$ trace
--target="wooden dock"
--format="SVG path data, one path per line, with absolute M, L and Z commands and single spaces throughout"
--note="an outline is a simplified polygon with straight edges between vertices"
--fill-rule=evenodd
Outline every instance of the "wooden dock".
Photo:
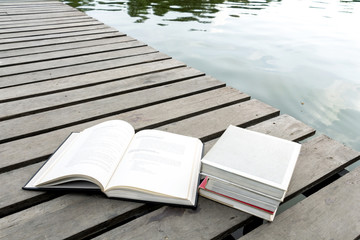
M 243 227 L 245 235 L 242 239 L 353 239 L 360 236 L 360 167 L 341 177 L 345 167 L 360 159 L 360 153 L 349 148 L 324 135 L 313 137 L 314 129 L 288 115 L 281 115 L 279 110 L 226 85 L 222 82 L 164 54 L 68 6 L 54 0 L 0 0 L 0 239 L 80 239 L 85 238 L 108 239 L 222 239 Z M 247 214 L 200 197 L 197 210 L 111 199 L 100 194 L 82 193 L 57 193 L 25 191 L 21 188 L 70 133 L 80 131 L 97 123 L 112 119 L 122 119 L 131 123 L 136 129 L 154 128 L 200 138 L 205 144 L 205 152 L 209 150 L 229 124 L 231 124 L 302 143 L 302 151 L 285 201 L 303 194 L 308 197 L 276 216 L 274 223 L 261 225 L 261 221 Z

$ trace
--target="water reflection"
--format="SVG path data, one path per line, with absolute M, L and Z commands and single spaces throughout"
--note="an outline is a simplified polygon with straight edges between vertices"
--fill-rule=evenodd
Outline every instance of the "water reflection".
M 131 0 L 120 2 L 122 1 L 107 1 L 85 0 L 81 1 L 77 0 L 69 0 L 64 2 L 83 11 L 95 10 L 118 11 L 127 11 L 128 15 L 137 19 L 134 23 L 143 23 L 153 15 L 163 17 L 169 13 L 176 16 L 163 18 L 163 21 L 196 22 L 207 24 L 212 22 L 211 19 L 215 18 L 215 14 L 219 12 L 223 8 L 237 9 L 241 11 L 237 14 L 228 14 L 232 17 L 240 17 L 241 14 L 249 14 L 256 15 L 258 10 L 262 10 L 269 6 L 269 3 L 274 2 L 279 2 L 282 0 L 267 0 L 263 1 L 259 0 L 254 1 L 242 0 L 231 0 L 227 1 L 223 0 L 185 0 L 181 1 L 177 0 L 165 0 L 161 1 L 151 0 Z M 178 16 L 181 15 L 186 14 L 186 16 Z M 168 25 L 166 24 L 158 24 L 161 25 Z

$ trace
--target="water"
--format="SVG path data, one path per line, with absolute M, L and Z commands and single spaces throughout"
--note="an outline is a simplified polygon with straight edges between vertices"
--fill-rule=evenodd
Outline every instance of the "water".
M 251 95 L 251 96 L 269 104 L 315 128 L 319 132 L 327 135 L 355 149 L 360 151 L 360 31 L 358 24 L 360 20 L 360 1 L 310 0 L 257 1 L 237 0 L 228 1 L 214 0 L 210 1 L 194 0 L 183 1 L 179 0 L 158 1 L 146 0 L 127 0 L 120 1 L 102 0 L 63 1 L 85 12 L 89 15 L 159 50 L 236 88 Z

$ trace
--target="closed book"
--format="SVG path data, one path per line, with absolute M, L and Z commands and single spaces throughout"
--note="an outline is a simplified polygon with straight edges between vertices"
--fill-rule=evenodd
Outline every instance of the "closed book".
M 277 210 L 276 208 L 275 211 L 270 211 L 262 208 L 255 205 L 250 204 L 246 202 L 241 201 L 217 192 L 206 189 L 206 177 L 202 182 L 199 187 L 199 194 L 204 197 L 208 198 L 212 200 L 228 206 L 245 212 L 264 219 L 269 221 L 273 221 L 274 218 Z
M 282 201 L 288 188 L 301 148 L 300 144 L 291 141 L 256 132 L 233 126 L 229 126 L 220 138 L 204 157 L 202 160 L 201 174 L 208 176 L 214 176 L 225 180 L 248 189 L 270 196 L 280 201 Z

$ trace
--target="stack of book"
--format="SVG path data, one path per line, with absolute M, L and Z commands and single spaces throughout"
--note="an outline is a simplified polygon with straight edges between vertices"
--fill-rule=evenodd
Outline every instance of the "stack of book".
M 297 143 L 260 133 L 233 126 L 229 126 L 222 136 L 204 157 L 202 160 L 201 173 L 204 178 L 199 187 L 199 191 L 200 195 L 232 207 L 262 218 L 272 222 L 280 203 L 283 201 L 291 179 L 300 151 L 301 145 Z

